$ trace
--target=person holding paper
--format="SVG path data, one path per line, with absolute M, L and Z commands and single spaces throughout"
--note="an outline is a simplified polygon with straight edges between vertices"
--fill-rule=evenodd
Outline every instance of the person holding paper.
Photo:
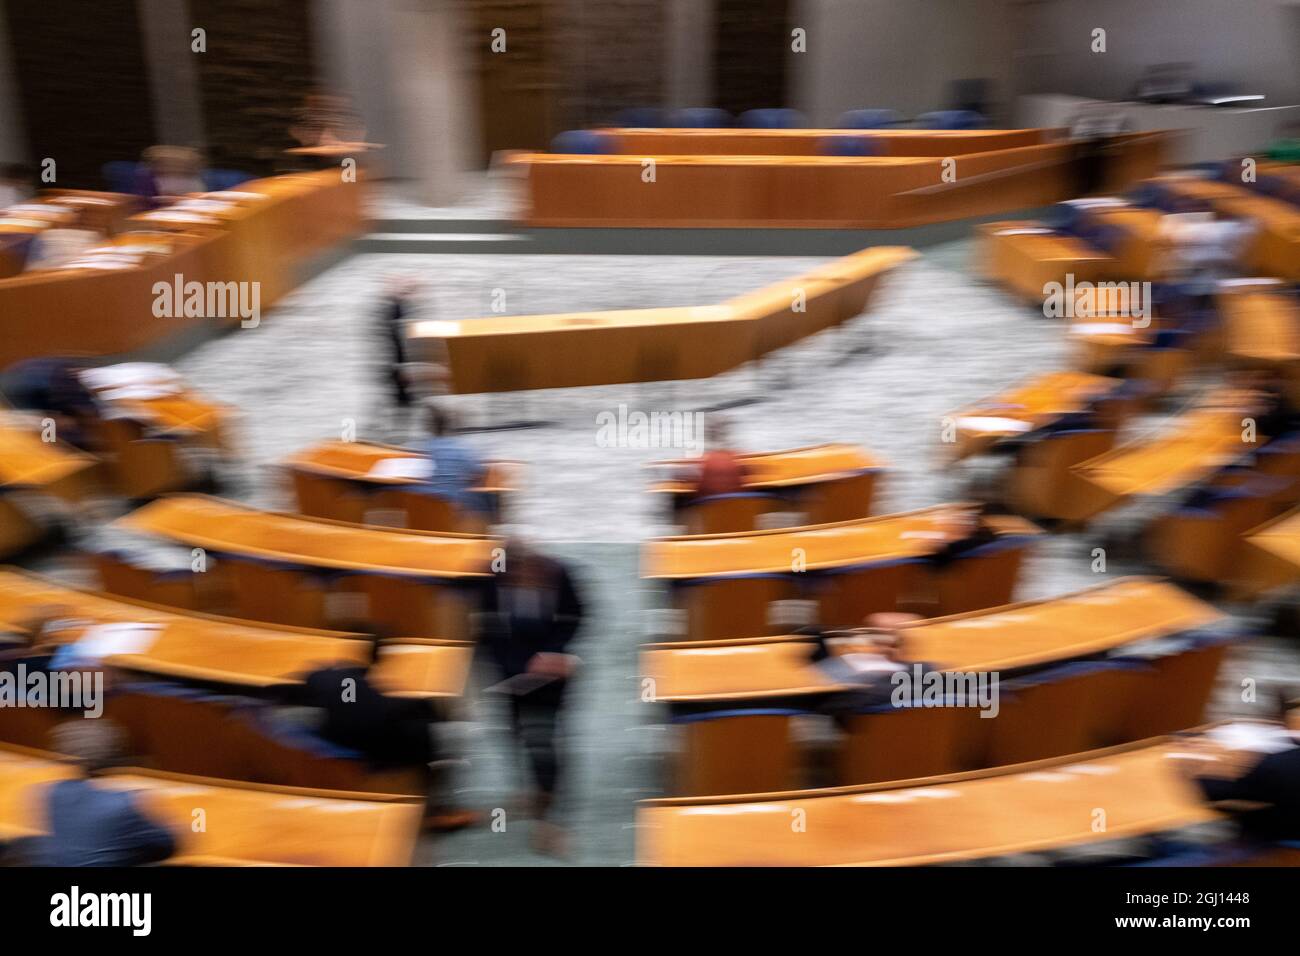
M 571 573 L 561 561 L 538 553 L 518 536 L 507 540 L 504 569 L 496 574 L 486 593 L 480 643 L 497 668 L 503 680 L 489 689 L 507 695 L 512 734 L 526 756 L 536 790 L 530 802 L 538 819 L 533 842 L 538 851 L 560 856 L 564 855 L 564 834 L 550 815 L 562 768 L 556 733 L 567 685 L 580 660 L 566 650 L 580 627 L 585 608 Z

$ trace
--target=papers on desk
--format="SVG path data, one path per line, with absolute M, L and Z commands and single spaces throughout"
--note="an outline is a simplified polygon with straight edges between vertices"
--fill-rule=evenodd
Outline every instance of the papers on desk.
M 130 386 L 147 385 L 156 386 L 173 385 L 172 392 L 180 391 L 180 375 L 166 364 L 146 362 L 130 362 L 87 369 L 80 372 L 81 381 L 93 390 L 102 390 L 124 388 Z
M 1072 324 L 1068 330 L 1070 334 L 1087 335 L 1118 335 L 1131 334 L 1135 331 L 1131 323 L 1107 322 L 1085 322 Z
M 1002 236 L 1027 235 L 1048 235 L 1053 234 L 1055 230 L 1045 227 L 1016 227 L 996 230 L 993 235 Z
M 1104 196 L 1100 197 L 1089 197 L 1066 200 L 1063 204 L 1085 209 L 1090 208 L 1103 208 L 1129 205 L 1126 201 L 1118 197 Z
M 164 383 L 146 383 L 132 385 L 101 391 L 98 397 L 107 402 L 122 401 L 146 401 L 158 399 L 177 394 L 181 390 L 176 386 Z
M 1232 278 L 1219 280 L 1218 287 L 1230 289 L 1256 287 L 1278 287 L 1283 284 L 1279 279 L 1267 277 L 1250 277 L 1246 278 Z
M 195 213 L 180 212 L 169 210 L 159 210 L 141 214 L 139 218 L 148 220 L 185 222 L 205 224 L 212 224 L 216 222 L 211 216 Z
M 1206 738 L 1228 749 L 1267 754 L 1282 752 L 1298 745 L 1295 737 L 1284 727 L 1273 725 L 1244 722 L 1236 722 L 1215 727 L 1206 732 Z
M 204 198 L 211 199 L 219 199 L 234 202 L 263 200 L 268 198 L 266 194 L 249 192 L 225 190 L 204 194 Z
M 75 662 L 97 661 L 113 656 L 145 653 L 155 644 L 163 626 L 157 623 L 112 623 L 95 625 L 86 629 L 79 640 L 68 646 L 70 659 Z
M 432 477 L 437 469 L 434 463 L 430 458 L 413 456 L 411 457 L 399 457 L 383 458 L 374 463 L 368 473 L 368 477 L 390 479 L 404 479 L 423 480 Z
M 967 431 L 989 433 L 1003 432 L 1020 433 L 1031 431 L 1034 427 L 1031 423 L 1016 419 L 991 416 L 965 416 L 957 418 L 957 427 Z

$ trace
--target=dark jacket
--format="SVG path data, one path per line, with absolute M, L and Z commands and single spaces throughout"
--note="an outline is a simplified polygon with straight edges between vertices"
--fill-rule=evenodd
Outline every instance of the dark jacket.
M 1246 833 L 1268 840 L 1300 840 L 1300 747 L 1294 747 L 1287 750 L 1266 755 L 1250 770 L 1238 779 L 1198 778 L 1198 783 L 1209 802 L 1244 801 L 1265 804 L 1265 808 L 1246 811 L 1236 816 Z
M 86 778 L 56 782 L 45 792 L 49 834 L 32 843 L 30 850 L 34 864 L 45 866 L 131 866 L 161 861 L 172 855 L 176 847 L 175 839 L 169 831 L 148 819 L 137 807 L 133 796 L 130 792 L 102 789 Z
M 407 766 L 426 764 L 434 758 L 429 726 L 432 715 L 424 703 L 418 700 L 384 695 L 370 683 L 365 667 L 338 667 L 319 670 L 307 676 L 299 698 L 300 702 L 325 710 L 325 720 L 319 732 L 322 737 L 340 746 L 359 751 L 377 765 Z
M 563 653 L 579 629 L 584 611 L 583 604 L 571 575 L 563 564 L 550 558 L 534 558 L 542 563 L 542 579 L 548 583 L 529 594 L 518 593 L 510 576 L 506 574 L 497 575 L 485 591 L 483 610 L 486 616 L 480 643 L 505 679 L 526 673 L 530 659 L 537 653 Z M 527 695 L 556 696 L 562 693 L 564 681 L 556 681 Z

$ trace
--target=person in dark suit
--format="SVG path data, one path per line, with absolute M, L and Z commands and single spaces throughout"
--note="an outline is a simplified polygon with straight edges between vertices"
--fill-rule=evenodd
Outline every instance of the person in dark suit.
M 53 732 L 54 749 L 75 759 L 84 775 L 78 778 L 56 782 L 44 791 L 47 834 L 30 842 L 25 849 L 32 864 L 43 866 L 134 866 L 164 861 L 176 851 L 176 839 L 167 828 L 152 820 L 135 795 L 128 791 L 103 789 L 95 784 L 93 777 L 118 762 L 123 750 L 124 734 L 108 719 L 82 719 L 63 722 Z
M 479 816 L 471 811 L 449 808 L 441 804 L 442 789 L 434 769 L 438 754 L 433 732 L 434 715 L 426 701 L 392 695 L 376 682 L 371 667 L 363 665 L 326 666 L 307 675 L 300 690 L 292 695 L 294 702 L 321 709 L 324 719 L 317 732 L 332 743 L 360 752 L 377 769 L 416 768 L 424 781 L 427 797 L 424 827 L 429 830 L 446 831 L 471 825 Z
M 574 579 L 562 562 L 536 552 L 526 541 L 514 536 L 506 543 L 504 567 L 497 571 L 485 593 L 480 643 L 503 679 L 493 688 L 507 696 L 512 734 L 526 755 L 536 790 L 531 802 L 538 824 L 534 831 L 534 844 L 541 852 L 564 855 L 564 835 L 550 815 L 563 769 L 556 736 L 568 683 L 580 660 L 567 651 L 582 622 L 584 606 Z
M 1197 777 L 1196 781 L 1205 797 L 1210 803 L 1231 803 L 1243 806 L 1231 812 L 1245 836 L 1265 841 L 1300 840 L 1300 746 L 1293 746 L 1285 750 L 1265 755 L 1238 777 Z

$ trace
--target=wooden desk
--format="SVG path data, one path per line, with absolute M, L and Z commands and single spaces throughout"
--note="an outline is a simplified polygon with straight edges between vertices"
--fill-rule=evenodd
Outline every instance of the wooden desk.
M 903 513 L 821 525 L 727 534 L 668 537 L 649 540 L 643 550 L 642 575 L 647 578 L 666 580 L 689 580 L 714 577 L 794 573 L 792 563 L 798 555 L 802 568 L 809 571 L 928 556 L 952 539 L 952 520 L 971 506 L 967 505 L 945 504 Z M 1009 533 L 1039 534 L 1037 527 L 1019 519 L 993 519 Z
M 155 283 L 171 284 L 178 273 L 188 282 L 260 282 L 260 309 L 267 310 L 299 282 L 298 270 L 307 259 L 361 229 L 363 183 L 343 183 L 336 169 L 276 177 L 242 184 L 238 194 L 265 195 L 264 201 L 234 199 L 235 206 L 224 218 L 212 217 L 212 222 L 171 222 L 168 251 L 142 257 L 138 263 L 121 268 L 45 270 L 0 280 L 0 314 L 4 315 L 7 334 L 0 341 L 0 369 L 27 358 L 53 354 L 113 355 L 144 349 L 201 326 L 216 329 L 230 320 L 200 317 L 156 318 L 152 312 Z M 123 226 L 156 234 L 167 223 L 134 217 Z M 114 243 L 136 241 L 128 236 L 121 236 Z
M 409 336 L 416 357 L 436 345 L 449 358 L 453 393 L 469 393 L 616 384 L 632 382 L 705 378 L 733 369 L 798 339 L 857 316 L 864 309 L 880 277 L 916 255 L 907 247 L 874 247 L 720 305 L 534 316 L 487 317 L 461 321 L 416 322 Z M 795 311 L 797 293 L 802 291 L 805 309 Z
M 118 520 L 117 526 L 218 553 L 283 563 L 299 567 L 406 576 L 417 578 L 487 577 L 491 551 L 499 539 L 474 535 L 440 534 L 372 527 L 258 510 L 229 501 L 198 495 L 175 495 L 159 499 Z
M 975 860 L 1146 835 L 1216 820 L 1196 789 L 1169 762 L 1185 745 L 1181 738 L 1173 737 L 1006 768 L 892 783 L 732 798 L 683 798 L 642 802 L 637 812 L 638 862 L 649 865 L 698 866 L 920 865 Z M 1106 808 L 1106 830 L 1094 830 L 1095 808 Z M 797 813 L 806 826 L 791 826 Z
M 1246 533 L 1243 537 L 1243 552 L 1238 566 L 1233 573 L 1233 593 L 1237 598 L 1248 598 L 1276 589 L 1289 587 L 1300 579 L 1300 508 L 1296 508 Z
M 1245 408 L 1203 407 L 1184 414 L 1158 436 L 1135 440 L 1075 467 L 1074 472 L 1088 485 L 1082 510 L 1090 517 L 1123 501 L 1140 496 L 1163 495 L 1194 484 L 1254 447 L 1243 442 L 1242 417 L 1250 414 Z
M 21 499 L 27 493 L 54 497 L 70 503 L 81 501 L 96 482 L 97 460 L 62 444 L 42 441 L 40 434 L 25 421 L 0 417 L 0 556 L 16 554 L 46 538 L 50 526 Z
M 1155 578 L 1127 578 L 1063 596 L 916 622 L 904 628 L 904 656 L 949 671 L 992 672 L 1055 664 L 1098 654 L 1140 641 L 1185 632 L 1220 621 L 1222 614 L 1173 585 Z M 641 655 L 641 675 L 654 681 L 654 700 L 665 703 L 740 702 L 823 694 L 843 690 L 809 660 L 814 645 L 795 635 L 742 641 L 685 642 L 645 645 Z
M 283 467 L 305 471 L 325 477 L 354 482 L 362 486 L 372 486 L 376 489 L 417 485 L 420 479 L 397 476 L 375 475 L 372 471 L 379 462 L 395 459 L 424 459 L 424 455 L 417 451 L 404 447 L 362 442 L 329 441 L 306 449 L 284 460 Z M 478 491 L 491 494 L 501 494 L 516 491 L 523 462 L 502 460 L 486 462 L 487 474 Z
M 118 413 L 136 419 L 156 432 L 195 439 L 199 444 L 218 449 L 226 448 L 225 428 L 231 417 L 230 409 L 195 392 L 186 385 L 179 375 L 166 366 L 149 363 L 131 363 L 126 366 L 90 369 L 82 372 L 81 378 L 99 402 Z M 116 367 L 137 373 L 119 381 L 108 378 Z
M 866 470 L 884 469 L 884 463 L 860 447 L 841 443 L 829 443 L 788 450 L 742 454 L 737 456 L 745 468 L 745 490 L 796 487 Z M 678 495 L 695 493 L 691 482 L 674 479 L 668 479 L 656 483 L 650 490 L 655 493 Z M 682 469 L 698 465 L 700 458 L 666 460 L 650 463 L 648 467 Z
M 1011 290 L 1027 302 L 1042 306 L 1046 298 L 1049 283 L 1065 284 L 1067 274 L 1073 274 L 1076 282 L 1099 282 L 1118 268 L 1115 258 L 1075 237 L 1053 231 L 1039 223 L 1031 221 L 1003 221 L 978 226 L 976 232 L 979 239 L 977 254 L 981 272 L 988 279 Z
M 161 625 L 155 643 L 144 653 L 109 657 L 107 663 L 134 671 L 165 677 L 250 687 L 262 687 L 295 682 L 311 670 L 327 663 L 363 663 L 370 658 L 367 642 L 361 635 L 306 629 L 191 613 L 75 588 L 9 568 L 0 572 L 0 624 L 13 627 L 29 619 L 33 613 L 56 606 L 67 609 L 60 614 L 94 624 L 147 623 Z M 418 684 L 403 684 L 408 691 L 418 688 Z
M 985 452 L 1004 439 L 1022 437 L 1051 423 L 1066 415 L 1088 409 L 1099 399 L 1111 393 L 1122 384 L 1119 380 L 1077 371 L 1065 370 L 1047 373 L 1003 393 L 980 400 L 949 416 L 954 419 L 955 440 L 950 446 L 953 460 L 959 460 Z
M 1050 204 L 1073 195 L 1072 146 L 1061 142 L 988 149 L 956 156 L 955 179 L 945 175 L 947 151 L 937 155 L 876 157 L 653 154 L 591 155 L 514 154 L 509 162 L 526 170 L 531 202 L 523 218 L 531 226 L 581 227 L 792 228 L 900 228 Z M 1118 188 L 1156 173 L 1164 143 L 1160 133 L 1118 137 L 1111 187 Z M 654 159 L 655 181 L 642 181 L 643 160 Z
M 67 500 L 78 500 L 87 489 L 86 480 L 97 463 L 94 458 L 59 442 L 46 442 L 25 422 L 0 418 L 0 488 L 34 488 Z
M 125 769 L 97 778 L 96 786 L 134 792 L 139 805 L 175 834 L 179 849 L 167 862 L 174 865 L 200 865 L 220 860 L 220 865 L 269 863 L 332 866 L 408 866 L 418 834 L 422 810 L 421 799 L 382 794 L 360 794 L 252 784 L 137 769 Z M 52 754 L 0 744 L 0 839 L 41 834 L 46 828 L 41 800 L 44 785 L 75 775 L 70 767 Z M 196 833 L 193 823 L 196 810 L 203 810 L 205 829 Z
M 1262 365 L 1286 371 L 1300 358 L 1300 311 L 1294 296 L 1278 286 L 1240 286 L 1219 293 L 1216 298 L 1223 317 L 1227 353 L 1236 360 L 1247 365 Z
M 882 157 L 948 157 L 1005 148 L 1040 145 L 1055 131 L 1036 129 L 1020 130 L 802 129 L 612 128 L 600 130 L 617 154 L 639 156 L 716 155 L 773 156 L 818 156 L 825 139 L 864 139 L 874 145 Z

